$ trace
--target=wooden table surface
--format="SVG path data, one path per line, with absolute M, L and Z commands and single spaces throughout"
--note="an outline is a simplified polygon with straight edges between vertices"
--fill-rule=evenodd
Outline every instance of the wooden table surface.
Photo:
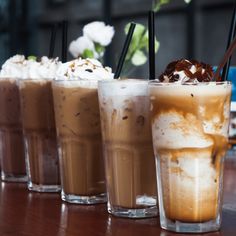
M 94 236 L 160 236 L 185 235 L 183 234 L 176 234 L 160 229 L 159 218 L 139 219 L 138 220 L 117 218 L 110 215 L 106 212 L 106 205 L 104 204 L 89 206 L 69 204 L 61 202 L 59 194 L 36 193 L 27 191 L 25 184 L 8 183 L 0 182 L 0 236 L 7 236 L 11 235 L 22 236 L 66 236 L 84 236 L 82 235 Z M 221 229 L 219 232 L 204 234 L 211 236 L 221 235 L 228 236 L 236 236 L 236 153 L 231 152 L 226 159 L 226 163 L 224 185 L 224 199 L 223 220 Z

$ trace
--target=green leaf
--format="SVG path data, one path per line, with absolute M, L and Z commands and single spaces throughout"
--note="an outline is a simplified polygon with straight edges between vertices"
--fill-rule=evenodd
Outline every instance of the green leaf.
M 171 0 L 155 0 L 155 3 L 153 5 L 153 11 L 157 12 L 158 11 L 160 10 L 162 6 L 167 4 L 170 3 Z
M 127 60 L 130 60 L 132 56 L 136 51 L 140 49 L 140 43 L 143 36 L 146 30 L 145 26 L 141 24 L 136 24 L 135 30 L 133 34 L 133 35 L 129 48 L 127 55 Z M 128 31 L 130 24 L 127 24 L 125 27 L 125 32 L 127 35 Z
M 106 47 L 104 47 L 98 43 L 95 43 L 95 49 L 98 54 L 100 54 L 104 52 L 105 48 Z
M 154 11 L 156 12 L 160 10 L 162 6 L 167 4 L 171 2 L 171 0 L 154 0 L 154 1 L 152 9 L 153 7 L 153 11 Z M 184 0 L 185 2 L 186 3 L 188 4 L 192 1 L 190 0 Z
M 141 36 L 142 35 L 144 30 L 145 30 L 145 26 L 139 23 L 136 23 L 135 32 L 134 30 L 134 35 L 139 36 Z M 128 23 L 125 27 L 125 34 L 128 34 L 129 26 L 130 28 L 130 23 Z
M 143 36 L 140 41 L 139 48 L 142 49 L 146 49 L 147 53 L 148 51 L 148 30 L 145 30 L 145 34 Z
M 155 39 L 155 53 L 157 53 L 160 47 L 160 42 Z
M 85 59 L 88 58 L 94 58 L 94 55 L 93 51 L 89 50 L 90 49 L 85 49 L 82 55 L 80 56 Z
M 145 49 L 148 54 L 148 42 L 149 44 L 148 40 L 149 36 L 148 38 L 148 31 L 146 31 L 144 36 L 141 42 L 140 47 Z M 160 44 L 156 37 L 155 38 L 155 52 L 156 54 L 160 46 Z
M 143 64 L 147 62 L 147 58 L 146 54 L 148 53 L 148 32 L 147 28 L 143 25 L 141 24 L 137 24 L 133 36 L 127 55 L 125 60 L 127 65 L 127 62 L 129 62 L 136 66 L 144 65 Z M 160 44 L 155 37 L 155 52 L 157 52 L 159 48 Z M 127 33 L 129 28 L 129 23 L 125 28 L 125 32 Z
M 33 55 L 31 55 L 26 58 L 29 60 L 36 61 L 37 59 L 37 57 Z
M 139 50 L 135 52 L 131 60 L 132 64 L 136 66 L 139 66 L 145 64 L 147 60 L 147 56 L 140 50 Z

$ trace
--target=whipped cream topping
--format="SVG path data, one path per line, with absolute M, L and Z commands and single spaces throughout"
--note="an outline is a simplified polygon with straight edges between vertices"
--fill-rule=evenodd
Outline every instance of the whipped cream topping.
M 23 55 L 15 55 L 7 60 L 2 66 L 2 68 L 0 72 L 0 77 L 18 78 L 23 78 L 27 77 L 27 69 L 28 69 L 27 65 L 27 61 Z
M 166 69 L 163 74 L 160 75 L 159 80 L 160 82 L 169 83 L 178 83 L 182 84 L 187 83 L 191 83 L 208 82 L 212 80 L 213 76 L 213 70 L 211 66 L 207 64 L 193 60 L 179 59 L 181 60 L 174 61 L 167 65 Z
M 15 55 L 7 60 L 2 66 L 2 68 L 0 72 L 0 77 L 9 78 L 33 79 L 54 79 L 55 77 L 56 72 L 58 68 L 61 63 L 58 59 L 59 58 L 51 59 L 47 58 L 49 57 L 44 56 L 38 61 L 31 59 L 26 59 L 24 55 Z
M 96 80 L 96 81 L 100 80 L 113 79 L 114 75 L 109 67 L 103 67 L 103 66 L 98 60 L 92 59 L 83 59 L 79 58 L 62 64 L 61 65 L 58 70 L 56 75 L 56 79 L 59 80 L 67 79 L 68 80 Z

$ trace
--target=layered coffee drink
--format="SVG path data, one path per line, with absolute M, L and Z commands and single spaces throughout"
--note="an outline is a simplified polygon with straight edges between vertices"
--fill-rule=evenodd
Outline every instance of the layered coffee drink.
M 157 196 L 156 185 L 155 163 L 152 145 L 151 129 L 149 117 L 149 100 L 147 95 L 148 81 L 132 79 L 123 79 L 125 80 L 103 81 L 99 82 L 99 99 L 103 141 L 104 153 L 106 169 L 106 175 L 108 198 L 108 211 L 112 214 L 123 217 L 138 218 L 148 217 L 157 215 L 156 196 Z
M 26 62 L 25 57 L 20 55 L 16 55 L 6 61 L 2 66 L 0 73 L 0 142 L 1 144 L 0 149 L 1 171 L 1 179 L 5 181 L 22 182 L 26 182 L 27 180 L 25 162 L 24 143 L 23 139 L 22 122 L 21 116 L 19 90 L 17 85 L 17 81 L 22 78 L 25 74 Z
M 0 81 L 0 140 L 1 146 L 0 150 L 1 170 L 1 177 L 3 181 L 24 182 L 27 180 L 26 173 L 25 160 L 24 147 L 22 126 L 20 106 L 19 97 L 19 90 L 17 86 L 16 79 L 5 78 L 1 78 Z
M 27 167 L 29 178 L 28 189 L 41 192 L 55 192 L 60 191 L 60 185 L 59 162 L 57 148 L 55 123 L 52 91 L 51 82 L 55 75 L 57 69 L 60 63 L 57 59 L 49 59 L 46 57 L 42 57 L 40 61 L 28 60 L 28 66 L 29 74 L 27 79 L 22 79 L 19 83 L 22 115 L 24 135 L 27 160 Z
M 161 227 L 167 229 L 178 232 L 205 232 L 219 229 L 221 220 L 222 194 L 222 185 L 223 163 L 225 154 L 227 150 L 231 87 L 230 82 L 215 82 L 211 81 L 213 74 L 212 68 L 206 64 L 182 59 L 171 63 L 167 67 L 166 71 L 161 75 L 158 82 L 151 82 L 149 88 L 151 104 L 151 118 L 153 137 L 153 142 L 157 166 Z
M 113 75 L 109 68 L 104 68 L 99 61 L 88 59 L 84 60 L 78 59 L 62 65 L 58 72 L 57 81 L 53 82 L 53 91 L 57 133 L 60 159 L 62 188 L 62 200 L 74 203 L 87 204 L 101 203 L 106 201 L 106 190 L 103 158 L 102 153 L 102 145 L 100 121 L 97 88 L 97 81 L 104 79 L 112 79 Z
M 35 185 L 48 187 L 56 185 L 59 191 L 60 180 L 59 169 L 59 164 L 57 150 L 56 136 L 54 116 L 53 102 L 51 86 L 51 81 L 43 80 L 26 80 L 21 82 L 20 86 L 21 90 L 21 101 L 24 126 L 24 138 L 25 136 L 27 155 L 29 160 L 28 165 L 31 185 Z

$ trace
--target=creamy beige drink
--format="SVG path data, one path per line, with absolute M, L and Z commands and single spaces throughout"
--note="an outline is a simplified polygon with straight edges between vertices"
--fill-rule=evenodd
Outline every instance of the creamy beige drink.
M 108 195 L 108 211 L 113 214 L 118 216 L 125 217 L 138 218 L 154 216 L 157 214 L 156 197 L 157 193 L 156 188 L 155 160 L 152 146 L 151 131 L 149 116 L 149 100 L 147 96 L 148 81 L 131 79 L 124 80 L 104 81 L 99 82 L 99 96 L 101 119 L 106 170 L 106 175 Z
M 231 84 L 228 82 L 209 82 L 213 75 L 211 67 L 205 64 L 194 61 L 181 60 L 176 62 L 169 64 L 165 72 L 160 78 L 161 82 L 151 82 L 149 88 L 151 103 L 151 118 L 153 137 L 153 142 L 157 166 L 161 227 L 167 229 L 179 232 L 205 232 L 219 229 L 221 220 L 222 194 L 222 183 L 223 161 L 227 149 L 230 99 L 231 93 Z
M 97 89 L 97 81 L 103 79 L 112 79 L 113 75 L 108 68 L 104 68 L 98 61 L 89 59 L 85 60 L 80 59 L 63 64 L 58 73 L 57 81 L 53 82 L 53 91 L 56 120 L 57 133 L 59 149 L 61 170 L 62 190 L 62 200 L 74 203 L 87 204 L 101 203 L 106 201 L 106 190 L 103 158 L 102 153 L 102 146 L 100 120 Z
M 55 192 L 60 191 L 60 183 L 59 164 L 57 148 L 55 123 L 52 91 L 51 82 L 55 75 L 57 69 L 60 64 L 56 59 L 49 59 L 46 57 L 42 57 L 40 61 L 28 60 L 28 75 L 26 79 L 21 79 L 19 82 L 21 106 L 26 153 L 27 159 L 27 169 L 29 178 L 28 187 L 31 190 L 41 192 Z

